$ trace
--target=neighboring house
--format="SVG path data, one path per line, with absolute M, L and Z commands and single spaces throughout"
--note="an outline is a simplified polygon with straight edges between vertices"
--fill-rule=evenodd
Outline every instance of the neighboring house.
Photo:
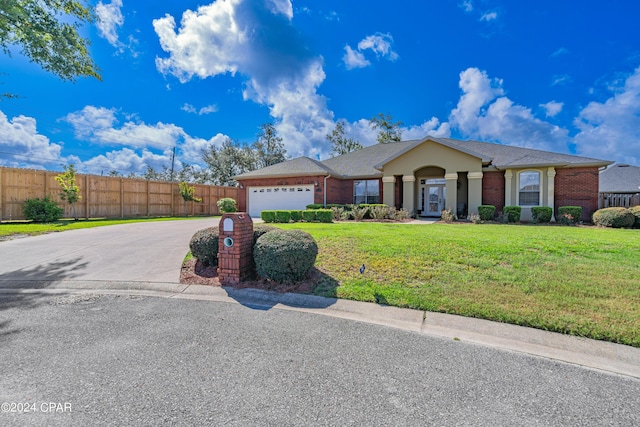
M 621 206 L 626 207 L 634 206 L 640 204 L 640 167 L 626 164 L 616 164 L 600 172 L 599 184 L 600 198 L 599 207 Z
M 480 204 L 494 204 L 498 213 L 507 205 L 522 206 L 522 220 L 530 219 L 532 206 L 583 206 L 583 219 L 588 220 L 598 207 L 598 183 L 599 169 L 613 163 L 608 161 L 490 143 L 428 137 L 427 139 L 375 145 L 322 161 L 300 157 L 261 169 L 236 176 L 240 188 L 238 206 L 252 216 L 259 216 L 262 210 L 275 209 L 304 209 L 307 204 L 383 203 L 407 210 L 418 215 L 439 217 L 444 209 L 451 209 L 460 216 L 476 213 Z

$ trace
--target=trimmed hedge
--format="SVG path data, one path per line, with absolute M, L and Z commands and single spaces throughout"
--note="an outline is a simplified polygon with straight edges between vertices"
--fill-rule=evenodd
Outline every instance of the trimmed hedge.
M 312 222 L 316 220 L 316 214 L 317 210 L 306 210 L 301 212 L 302 216 L 302 220 L 308 222 Z
M 254 260 L 257 274 L 264 278 L 279 282 L 300 281 L 314 264 L 318 253 L 318 247 L 312 236 L 301 230 L 279 230 L 268 232 L 258 238 L 254 248 Z
M 519 206 L 505 206 L 503 209 L 503 215 L 506 216 L 508 222 L 513 223 L 519 222 L 521 217 L 521 207 Z
M 45 223 L 54 222 L 60 219 L 63 213 L 63 209 L 59 207 L 55 201 L 48 196 L 41 199 L 40 198 L 28 199 L 23 202 L 22 209 L 24 215 L 27 220 L 31 220 L 40 223 Z
M 569 224 L 576 224 L 580 222 L 582 215 L 582 207 L 578 206 L 563 206 L 558 208 L 559 218 L 559 222 Z
M 265 211 L 261 211 L 261 219 L 265 222 L 270 223 L 274 223 L 276 220 L 276 211 L 270 210 L 263 210 Z
M 478 214 L 481 220 L 486 221 L 490 221 L 494 219 L 495 213 L 495 209 L 496 209 L 494 205 L 481 205 L 479 206 L 478 207 Z
M 635 217 L 634 227 L 636 228 L 640 228 L 640 204 L 639 206 L 631 207 L 630 210 Z
M 281 230 L 278 228 L 273 226 L 262 224 L 254 224 L 253 233 L 253 246 L 256 243 L 258 238 L 267 233 L 272 231 Z
M 277 210 L 275 213 L 275 221 L 278 223 L 289 223 L 291 220 L 291 215 L 290 211 L 286 210 Z
M 311 210 L 319 209 L 324 208 L 324 205 L 322 204 L 310 204 L 306 206 L 306 209 Z
M 593 215 L 593 221 L 595 225 L 616 228 L 627 228 L 633 226 L 636 219 L 635 215 L 629 209 L 620 207 L 612 207 L 598 210 Z
M 192 237 L 189 245 L 192 255 L 205 265 L 216 265 L 218 260 L 219 240 L 219 230 L 217 226 L 203 229 L 196 232 Z
M 316 211 L 316 219 L 318 222 L 325 223 L 331 223 L 333 220 L 333 211 L 330 209 L 319 209 L 317 210 Z
M 534 223 L 549 223 L 552 217 L 553 211 L 552 207 L 544 207 L 531 207 L 532 213 L 532 219 Z
M 290 213 L 290 217 L 291 221 L 296 222 L 298 222 L 302 220 L 302 216 L 301 211 L 295 210 L 291 210 Z

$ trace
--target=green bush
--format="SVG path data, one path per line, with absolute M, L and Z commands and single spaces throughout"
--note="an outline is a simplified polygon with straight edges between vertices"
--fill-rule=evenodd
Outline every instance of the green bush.
M 237 204 L 235 200 L 231 198 L 223 198 L 218 200 L 216 204 L 217 204 L 218 208 L 221 213 L 230 213 L 237 212 Z
M 256 243 L 258 238 L 264 234 L 268 233 L 268 232 L 280 230 L 281 229 L 274 226 L 273 226 L 262 224 L 255 224 L 253 230 L 253 246 Z
M 486 221 L 490 221 L 494 219 L 495 211 L 496 209 L 494 205 L 482 205 L 478 206 L 478 214 L 481 220 Z
M 636 219 L 635 215 L 627 208 L 617 207 L 611 207 L 598 210 L 593 215 L 593 221 L 595 225 L 616 228 L 627 228 L 633 226 Z
M 297 210 L 291 210 L 290 213 L 290 217 L 291 221 L 296 222 L 297 222 L 301 221 L 302 217 L 302 215 L 301 211 Z
M 276 211 L 270 210 L 264 210 L 266 211 L 261 211 L 261 219 L 265 222 L 270 223 L 274 223 L 276 220 Z
M 48 196 L 41 199 L 37 198 L 24 200 L 22 208 L 25 219 L 37 222 L 47 223 L 50 222 L 54 222 L 60 219 L 64 210 L 57 206 L 56 202 Z
M 532 207 L 532 218 L 534 223 L 549 223 L 551 219 L 554 210 L 550 207 Z
M 277 210 L 275 213 L 275 221 L 278 223 L 289 223 L 291 219 L 291 216 L 290 211 L 284 210 Z
M 306 206 L 306 209 L 311 210 L 319 209 L 324 208 L 324 205 L 322 204 L 310 204 Z
M 189 245 L 192 255 L 205 265 L 216 265 L 218 260 L 219 240 L 219 230 L 217 226 L 203 229 L 196 232 L 191 239 Z
M 317 245 L 312 236 L 301 230 L 280 230 L 269 232 L 258 238 L 254 248 L 254 259 L 256 267 L 256 271 L 261 277 L 279 282 L 289 282 L 301 280 L 309 270 L 314 265 L 318 251 Z
M 576 224 L 581 221 L 582 213 L 582 207 L 578 206 L 563 206 L 558 208 L 558 213 L 560 218 L 558 219 L 560 223 L 565 224 Z
M 316 219 L 318 222 L 325 223 L 331 223 L 333 219 L 333 211 L 330 209 L 319 209 L 317 210 L 316 211 Z
M 630 208 L 630 210 L 635 217 L 634 227 L 636 228 L 640 228 L 640 205 L 638 206 L 637 206 Z
M 519 222 L 521 217 L 521 207 L 519 206 L 505 206 L 503 210 L 503 215 L 506 216 L 508 222 L 513 223 Z
M 316 220 L 316 210 L 306 210 L 301 212 L 302 216 L 302 220 L 308 222 L 312 222 Z

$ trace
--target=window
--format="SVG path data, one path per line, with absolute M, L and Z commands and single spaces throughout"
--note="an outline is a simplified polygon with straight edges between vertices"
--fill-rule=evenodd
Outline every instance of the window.
M 358 180 L 354 182 L 354 204 L 359 204 L 364 203 L 371 204 L 375 204 L 379 203 L 379 180 Z
M 540 205 L 540 173 L 535 171 L 527 171 L 519 173 L 519 206 L 536 206 Z

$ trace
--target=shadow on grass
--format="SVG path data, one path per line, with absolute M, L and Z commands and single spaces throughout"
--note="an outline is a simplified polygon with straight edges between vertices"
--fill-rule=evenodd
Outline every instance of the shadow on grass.
M 279 304 L 290 307 L 303 308 L 326 308 L 336 304 L 337 288 L 339 284 L 336 279 L 312 267 L 305 280 L 295 283 L 281 284 L 258 281 L 249 282 L 247 286 L 237 287 L 224 286 L 223 288 L 230 297 L 242 305 L 255 310 L 268 310 Z

